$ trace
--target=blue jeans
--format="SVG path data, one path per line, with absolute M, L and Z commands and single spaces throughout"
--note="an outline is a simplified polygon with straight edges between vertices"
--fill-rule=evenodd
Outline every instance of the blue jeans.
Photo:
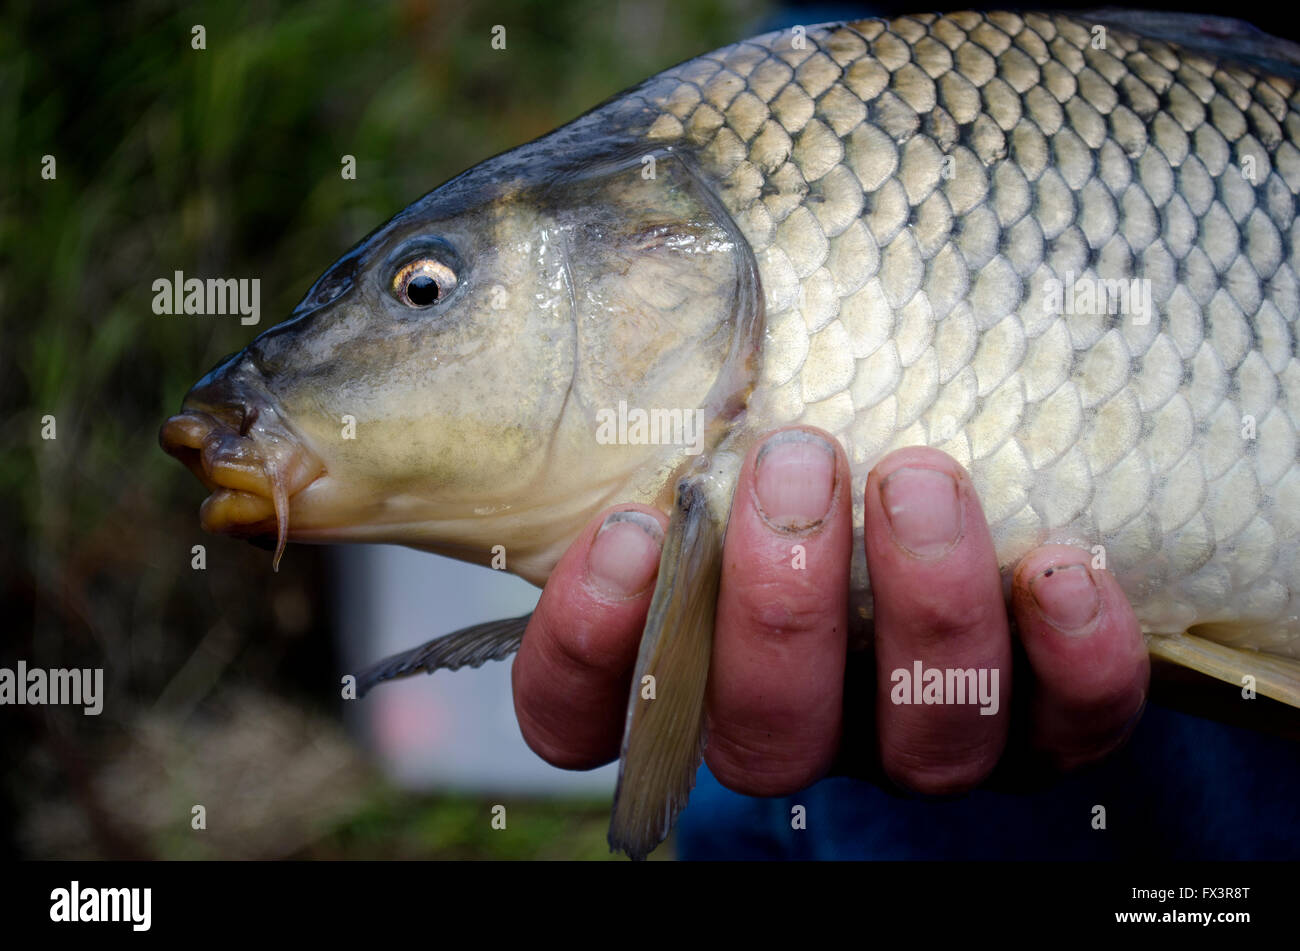
M 678 824 L 677 852 L 680 859 L 915 860 L 948 859 L 1160 859 L 1195 860 L 1300 859 L 1300 746 L 1287 740 L 1191 716 L 1151 704 L 1126 747 L 1098 767 L 1069 776 L 1045 791 L 1020 795 L 980 790 L 954 801 L 926 801 L 889 795 L 867 781 L 832 777 L 791 796 L 772 799 L 750 798 L 726 790 L 702 767 L 696 789 Z M 806 806 L 806 830 L 791 829 L 793 806 Z M 1094 829 L 1094 806 L 1104 806 L 1106 829 Z

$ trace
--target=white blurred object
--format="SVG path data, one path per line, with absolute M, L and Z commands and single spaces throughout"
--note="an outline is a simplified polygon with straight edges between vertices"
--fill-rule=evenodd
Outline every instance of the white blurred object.
M 586 773 L 551 768 L 525 745 L 514 716 L 510 674 L 512 660 L 487 663 L 480 668 L 420 675 L 379 685 L 364 698 L 350 703 L 354 725 L 391 779 L 407 788 L 540 793 L 612 793 L 617 774 L 614 763 Z M 334 548 L 339 648 L 347 669 L 355 671 L 389 655 L 474 623 L 525 614 L 535 606 L 540 591 L 513 575 L 399 547 L 351 545 Z

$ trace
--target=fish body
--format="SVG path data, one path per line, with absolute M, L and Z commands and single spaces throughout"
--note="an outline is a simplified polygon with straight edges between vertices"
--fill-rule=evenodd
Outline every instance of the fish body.
M 1300 657 L 1300 474 L 1295 433 L 1300 419 L 1300 367 L 1294 346 L 1298 258 L 1291 255 L 1300 167 L 1292 87 L 1111 30 L 1106 49 L 1095 49 L 1090 25 L 1067 17 L 959 14 L 809 30 L 806 47 L 794 50 L 788 32 L 738 45 L 672 70 L 644 92 L 663 111 L 649 134 L 693 147 L 755 254 L 764 292 L 766 340 L 747 425 L 759 431 L 794 422 L 820 426 L 842 439 L 853 465 L 858 530 L 869 467 L 891 449 L 924 443 L 946 450 L 971 471 L 1004 566 L 1046 541 L 1102 547 L 1148 632 L 1179 633 L 1200 625 L 1232 625 L 1234 643 Z M 1137 312 L 1111 314 L 1101 292 L 1084 304 L 1082 293 L 1123 284 Z M 861 543 L 854 564 L 854 591 L 868 591 Z M 1256 157 L 1256 182 L 1242 175 L 1249 156 Z
M 750 444 L 778 425 L 818 425 L 844 443 L 854 476 L 853 606 L 861 640 L 869 634 L 871 600 L 862 541 L 862 494 L 869 469 L 893 448 L 925 444 L 947 451 L 970 471 L 1006 571 L 1033 547 L 1052 541 L 1088 547 L 1128 593 L 1153 653 L 1233 683 L 1252 675 L 1266 694 L 1300 706 L 1300 353 L 1295 344 L 1300 314 L 1300 88 L 1294 78 L 1088 19 L 1045 14 L 953 13 L 800 28 L 757 37 L 671 68 L 544 138 L 479 165 L 410 206 L 328 270 L 291 317 L 199 381 L 161 440 L 215 490 L 202 515 L 211 530 L 300 541 L 394 541 L 485 563 L 504 544 L 511 569 L 540 585 L 587 519 L 614 501 L 657 504 L 673 516 L 636 673 L 669 671 L 692 686 L 687 701 L 644 705 L 631 696 L 611 843 L 642 855 L 664 836 L 694 777 L 718 560 L 736 474 Z M 505 656 L 518 642 L 523 622 L 477 626 L 380 666 L 370 680 Z M 630 438 L 627 407 L 671 427 L 699 412 L 699 440 Z M 669 735 L 671 764 L 643 738 Z

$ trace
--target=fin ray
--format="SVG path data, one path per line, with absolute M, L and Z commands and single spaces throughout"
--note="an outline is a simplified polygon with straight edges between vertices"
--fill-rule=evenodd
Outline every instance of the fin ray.
M 1283 657 L 1223 645 L 1189 633 L 1169 635 L 1147 635 L 1148 651 L 1154 656 L 1194 670 L 1227 683 L 1242 687 L 1241 676 L 1250 675 L 1256 679 L 1255 688 L 1258 693 L 1300 709 L 1300 662 Z
M 390 656 L 366 668 L 357 675 L 358 697 L 363 696 L 378 683 L 409 676 L 423 671 L 431 674 L 439 669 L 454 670 L 466 667 L 477 668 L 487 661 L 504 659 L 517 651 L 532 612 L 523 616 L 486 622 L 470 626 L 442 636 L 411 649 Z
M 723 531 L 711 515 L 702 487 L 686 479 L 678 485 L 677 501 L 666 538 L 657 583 L 641 642 L 631 688 L 608 840 L 612 850 L 621 850 L 634 859 L 642 859 L 666 838 L 676 817 L 687 802 L 704 751 L 704 703 L 721 566 Z M 655 700 L 642 699 L 642 679 L 649 674 L 655 677 Z

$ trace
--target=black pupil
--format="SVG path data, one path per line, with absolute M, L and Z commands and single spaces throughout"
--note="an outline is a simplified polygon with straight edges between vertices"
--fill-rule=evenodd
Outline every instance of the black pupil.
M 410 280 L 407 286 L 406 294 L 411 303 L 417 306 L 424 306 L 435 302 L 439 295 L 439 288 L 437 282 L 432 278 L 426 275 L 418 275 Z

